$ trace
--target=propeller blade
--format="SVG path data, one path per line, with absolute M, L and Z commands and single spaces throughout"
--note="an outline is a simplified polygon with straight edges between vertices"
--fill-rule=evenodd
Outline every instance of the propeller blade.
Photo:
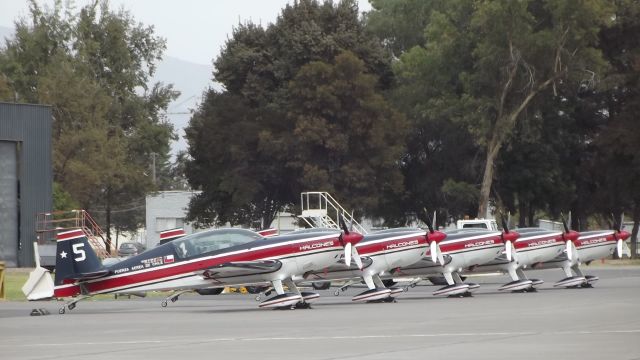
M 616 246 L 617 254 L 618 258 L 622 259 L 622 253 L 623 241 L 622 239 L 618 239 L 617 242 L 617 248 Z
M 571 241 L 567 241 L 566 244 L 566 251 L 568 260 L 572 261 L 572 248 L 573 242 Z
M 565 219 L 563 214 L 561 214 L 561 218 L 565 232 L 565 233 L 569 233 L 570 230 Z
M 438 244 L 434 241 L 433 240 L 430 244 L 430 250 L 431 258 L 432 262 L 436 263 L 437 259 L 437 250 Z
M 438 260 L 441 266 L 444 266 L 445 264 L 444 258 L 440 248 L 439 244 L 436 244 L 437 254 Z
M 351 232 L 353 231 L 354 221 L 354 210 L 352 210 L 351 217 L 350 226 L 349 231 Z
M 512 253 L 513 247 L 511 241 L 507 241 L 505 244 L 505 252 L 507 260 L 510 262 L 512 261 Z
M 426 218 L 427 216 L 427 220 L 426 224 L 428 228 L 430 233 L 434 233 L 434 228 L 432 224 L 432 220 L 426 208 L 423 208 L 423 209 L 425 213 Z
M 345 220 L 343 215 L 341 214 L 339 214 L 339 222 L 342 229 L 346 235 L 349 235 L 349 229 L 347 228 Z
M 352 244 L 348 242 L 345 246 L 344 248 L 345 262 L 347 266 L 350 266 L 351 262 L 352 248 Z
M 503 230 L 505 233 L 509 233 L 509 227 L 504 215 L 503 214 L 500 210 L 499 214 L 501 219 L 502 227 L 503 225 Z
M 363 266 L 363 264 L 358 252 L 357 251 L 356 246 L 352 247 L 352 257 L 354 261 L 360 270 L 362 270 Z

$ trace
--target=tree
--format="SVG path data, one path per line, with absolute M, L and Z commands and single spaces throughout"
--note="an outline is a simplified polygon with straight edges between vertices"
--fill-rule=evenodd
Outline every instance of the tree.
M 607 218 L 612 212 L 618 220 L 623 212 L 631 213 L 634 224 L 632 231 L 631 252 L 633 257 L 637 256 L 637 237 L 640 224 L 640 160 L 638 156 L 640 149 L 640 133 L 638 129 L 638 114 L 640 110 L 640 41 L 636 35 L 640 30 L 640 4 L 634 1 L 618 0 L 613 22 L 610 27 L 604 28 L 600 33 L 603 52 L 612 67 L 598 89 L 604 99 L 600 112 L 607 115 L 599 135 L 594 142 L 597 149 L 594 164 L 594 173 L 596 181 L 596 197 L 597 210 Z
M 365 112 L 377 123 L 383 115 L 396 116 L 375 94 L 390 87 L 392 76 L 389 56 L 375 39 L 368 34 L 358 16 L 356 1 L 346 0 L 338 3 L 304 0 L 286 6 L 276 22 L 266 29 L 251 23 L 238 25 L 215 62 L 214 78 L 224 86 L 224 92 L 208 91 L 202 104 L 192 118 L 186 132 L 190 146 L 186 172 L 191 186 L 202 191 L 190 204 L 189 218 L 207 224 L 230 222 L 248 224 L 259 219 L 261 225 L 268 226 L 278 210 L 298 202 L 298 190 L 313 184 L 309 181 L 316 176 L 330 175 L 323 164 L 310 162 L 304 167 L 295 151 L 311 151 L 307 144 L 295 143 L 303 130 L 300 126 L 304 117 L 308 126 L 318 126 L 314 121 L 344 122 L 352 116 L 361 122 Z M 314 69 L 323 68 L 329 76 L 336 76 L 336 56 L 348 51 L 355 59 L 343 63 L 354 68 L 356 79 L 341 86 L 357 85 L 361 87 L 359 94 L 349 94 L 353 104 L 334 104 L 334 108 L 342 113 L 331 116 L 319 112 L 319 106 L 313 103 L 323 96 L 330 97 L 349 93 L 332 80 L 321 84 L 326 94 L 301 91 L 300 75 L 319 85 L 321 80 L 313 76 Z M 362 184 L 350 183 L 348 187 L 338 186 L 339 195 L 363 194 L 365 186 L 371 186 L 371 181 Z M 345 181 L 329 176 L 316 185 Z M 368 196 L 375 197 L 380 188 L 369 188 Z M 357 101 L 374 102 L 357 107 Z M 366 159 L 360 159 L 364 167 L 370 162 Z M 349 139 L 349 135 L 341 134 L 342 139 Z M 336 162 L 333 169 L 343 165 Z M 358 149 L 358 156 L 362 156 L 362 149 Z M 306 101 L 303 108 L 297 108 Z M 391 180 L 395 174 L 388 174 Z
M 104 223 L 109 237 L 112 221 L 110 212 L 129 210 L 128 215 L 121 217 L 115 224 L 117 230 L 133 230 L 141 224 L 143 207 L 129 207 L 131 199 L 142 199 L 146 192 L 153 189 L 151 179 L 144 174 L 150 162 L 150 153 L 156 153 L 168 158 L 169 142 L 174 136 L 172 126 L 163 115 L 169 102 L 178 95 L 171 87 L 157 84 L 148 89 L 147 83 L 165 47 L 164 40 L 153 35 L 153 28 L 137 24 L 128 12 L 123 10 L 116 12 L 110 11 L 107 1 L 95 1 L 75 13 L 71 5 L 57 1 L 51 10 L 42 10 L 36 1 L 30 1 L 30 21 L 22 18 L 16 22 L 16 38 L 9 41 L 0 55 L 0 70 L 19 101 L 51 104 L 53 116 L 54 180 L 77 202 L 86 209 L 104 213 Z
M 421 83 L 426 92 L 414 95 L 422 97 L 421 104 L 429 110 L 431 118 L 442 116 L 465 123 L 477 144 L 483 147 L 485 158 L 481 180 L 478 215 L 485 216 L 494 175 L 495 161 L 503 145 L 508 141 L 519 118 L 535 98 L 544 90 L 565 82 L 575 83 L 589 78 L 603 69 L 604 62 L 600 53 L 596 48 L 598 28 L 612 17 L 611 7 L 599 2 L 509 1 L 460 1 L 434 2 L 431 12 L 408 7 L 402 11 L 405 16 L 394 16 L 398 23 L 419 14 L 430 14 L 424 31 L 425 41 L 402 54 L 396 68 L 399 79 L 399 92 L 405 86 L 417 87 L 415 83 Z M 390 36 L 384 40 L 393 43 L 395 38 Z M 381 7 L 381 12 L 387 3 L 378 3 Z
M 372 192 L 389 195 L 400 194 L 403 188 L 402 177 L 397 164 L 404 152 L 405 136 L 407 126 L 405 118 L 388 104 L 376 90 L 377 77 L 366 73 L 365 64 L 352 53 L 347 51 L 337 55 L 333 63 L 312 62 L 302 67 L 290 85 L 290 93 L 295 95 L 290 98 L 289 119 L 293 127 L 292 132 L 272 133 L 263 133 L 262 141 L 283 143 L 290 141 L 289 150 L 273 154 L 292 154 L 280 159 L 296 176 L 295 190 L 314 189 L 324 189 L 343 199 L 346 206 L 370 213 L 379 208 L 379 196 L 372 196 Z

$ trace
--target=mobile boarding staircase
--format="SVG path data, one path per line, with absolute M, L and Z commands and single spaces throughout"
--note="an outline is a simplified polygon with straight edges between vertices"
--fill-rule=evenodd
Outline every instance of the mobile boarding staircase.
M 334 228 L 339 229 L 339 215 L 342 214 L 349 225 L 353 221 L 353 229 L 362 234 L 367 234 L 367 230 L 353 218 L 353 213 L 348 212 L 327 192 L 310 191 L 301 193 L 301 213 L 300 218 L 304 220 L 306 224 L 313 228 Z
M 90 244 L 100 259 L 111 257 L 112 245 L 105 233 L 87 211 L 83 210 L 72 210 L 68 211 L 59 211 L 48 213 L 38 213 L 36 219 L 36 233 L 40 247 L 55 244 L 56 237 L 56 233 L 74 229 L 81 229 L 86 235 Z

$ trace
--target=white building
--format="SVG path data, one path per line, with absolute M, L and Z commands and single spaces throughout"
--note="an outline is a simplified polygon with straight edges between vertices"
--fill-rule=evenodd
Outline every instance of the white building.
M 199 191 L 161 191 L 146 196 L 146 230 L 147 234 L 146 241 L 146 245 L 148 249 L 154 247 L 159 243 L 160 239 L 159 235 L 161 231 L 174 228 L 182 227 L 187 234 L 193 233 L 194 230 L 191 224 L 185 222 L 189 202 L 192 196 L 199 193 Z
M 160 242 L 160 232 L 170 229 L 177 228 L 183 228 L 187 235 L 205 229 L 197 229 L 185 220 L 190 200 L 193 196 L 199 194 L 201 191 L 160 191 L 146 196 L 146 243 L 147 249 L 154 247 Z M 278 229 L 279 233 L 284 233 L 292 231 L 297 228 L 297 220 L 295 215 L 283 212 L 278 214 L 270 227 Z

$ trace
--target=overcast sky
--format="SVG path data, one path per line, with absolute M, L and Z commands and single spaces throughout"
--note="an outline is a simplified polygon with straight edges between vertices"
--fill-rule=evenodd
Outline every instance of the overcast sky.
M 167 0 L 110 0 L 112 8 L 123 6 L 132 13 L 136 20 L 146 25 L 154 25 L 156 34 L 167 39 L 167 46 L 166 55 L 201 64 L 211 64 L 212 59 L 217 56 L 226 39 L 230 34 L 233 26 L 248 20 L 265 25 L 274 22 L 284 5 L 294 0 Z M 24 0 L 0 0 L 0 26 L 12 28 L 14 19 L 28 14 L 28 2 Z M 368 11 L 370 6 L 367 0 L 359 0 L 361 11 Z M 79 7 L 90 2 L 86 0 L 76 0 L 75 4 Z M 42 4 L 52 4 L 54 0 L 38 0 Z

